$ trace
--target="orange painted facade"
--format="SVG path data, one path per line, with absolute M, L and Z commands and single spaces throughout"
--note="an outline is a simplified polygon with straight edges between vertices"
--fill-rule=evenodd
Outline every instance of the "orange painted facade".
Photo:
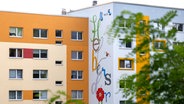
M 83 100 L 88 103 L 88 18 L 73 17 L 63 16 L 57 16 L 34 14 L 19 13 L 11 12 L 0 12 L 0 29 L 1 29 L 0 33 L 1 39 L 0 37 L 0 42 L 12 42 L 25 44 L 39 44 L 48 45 L 46 44 L 55 45 L 57 40 L 58 41 L 62 41 L 62 45 L 66 45 L 66 74 L 66 93 L 70 95 L 71 97 L 71 91 L 74 90 L 82 90 L 83 92 Z M 41 39 L 43 38 L 37 38 L 33 37 L 33 30 L 34 28 L 39 29 L 47 29 L 47 38 Z M 10 37 L 9 32 L 10 27 L 18 27 L 22 28 L 22 37 Z M 72 80 L 71 77 L 71 71 L 73 70 L 78 70 L 83 71 L 83 78 L 80 80 Z M 34 89 L 23 89 L 23 100 L 31 100 L 32 98 L 32 94 Z M 82 60 L 72 60 L 71 51 L 82 51 Z M 71 32 L 74 31 L 78 31 L 82 32 L 82 40 L 72 40 L 71 37 Z M 62 37 L 60 38 L 56 38 L 55 31 L 57 30 L 62 30 Z M 47 71 L 50 72 L 51 70 Z M 40 85 L 42 84 L 41 82 Z

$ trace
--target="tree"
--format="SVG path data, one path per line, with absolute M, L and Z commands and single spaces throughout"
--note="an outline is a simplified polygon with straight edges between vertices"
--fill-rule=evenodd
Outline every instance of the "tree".
M 173 10 L 168 12 L 162 17 L 157 19 L 146 21 L 144 21 L 144 14 L 140 13 L 133 13 L 129 11 L 122 11 L 120 16 L 117 16 L 114 20 L 112 25 L 109 31 L 109 39 L 120 37 L 121 35 L 125 35 L 125 42 L 133 41 L 131 40 L 135 38 L 138 45 L 133 49 L 132 53 L 137 55 L 136 58 L 136 64 L 139 65 L 139 63 L 145 63 L 140 69 L 139 73 L 130 76 L 126 79 L 130 84 L 123 89 L 126 95 L 130 97 L 130 101 L 131 100 L 136 97 L 137 100 L 136 103 L 141 104 L 147 103 L 151 101 L 157 104 L 163 104 L 167 103 L 172 104 L 184 104 L 184 48 L 184 44 L 177 41 L 175 37 L 178 30 L 172 25 L 170 23 L 173 18 L 177 16 L 177 11 Z M 145 56 L 137 56 L 141 53 L 145 53 Z M 174 42 L 177 43 L 178 44 L 174 44 Z

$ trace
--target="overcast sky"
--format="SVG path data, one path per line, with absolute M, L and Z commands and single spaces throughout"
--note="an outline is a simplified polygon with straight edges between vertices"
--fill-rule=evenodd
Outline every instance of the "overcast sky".
M 36 13 L 47 14 L 51 14 L 60 15 L 61 13 L 61 11 L 64 7 L 67 11 L 72 10 L 76 10 L 78 9 L 92 6 L 92 1 L 94 0 L 0 0 L 0 11 L 12 11 L 21 12 Z M 163 6 L 170 7 L 183 8 L 184 10 L 184 0 L 96 0 L 98 1 L 98 5 L 114 1 L 118 1 L 132 3 L 144 4 L 153 5 Z

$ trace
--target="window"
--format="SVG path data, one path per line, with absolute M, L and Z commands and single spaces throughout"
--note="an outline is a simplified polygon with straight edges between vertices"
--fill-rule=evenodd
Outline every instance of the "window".
M 58 85 L 62 85 L 62 81 L 55 81 L 55 84 Z
M 183 31 L 184 33 L 184 24 L 180 23 L 174 23 L 174 27 L 179 31 Z
M 22 69 L 10 69 L 9 72 L 9 78 L 14 79 L 22 79 L 23 73 Z
M 82 99 L 83 97 L 83 91 L 81 90 L 72 90 L 72 99 Z
M 9 99 L 12 100 L 22 100 L 22 91 L 20 91 L 10 90 L 9 93 Z
M 41 49 L 34 49 L 33 52 L 33 58 L 47 58 L 47 52 L 48 54 L 47 50 Z
M 23 49 L 10 48 L 9 51 L 9 57 L 11 57 L 22 58 L 23 51 L 21 50 Z
M 81 60 L 82 58 L 82 51 L 72 51 L 72 59 L 75 60 Z
M 56 41 L 54 42 L 58 45 L 62 45 L 62 41 Z
M 55 61 L 55 64 L 60 65 L 62 65 L 62 61 Z
M 47 90 L 34 90 L 33 93 L 33 99 L 36 100 L 47 100 Z
M 119 88 L 127 88 L 131 87 L 131 83 L 130 80 L 119 80 Z
M 33 29 L 33 37 L 40 38 L 47 38 L 47 29 Z
M 122 39 L 119 39 L 119 47 L 124 48 L 132 48 L 132 42 L 131 41 L 129 42 L 123 42 L 126 40 Z
M 71 79 L 77 79 L 75 80 L 79 79 L 78 80 L 83 78 L 83 71 L 72 71 Z
M 73 31 L 72 34 L 71 38 L 74 40 L 82 40 L 82 32 Z
M 62 101 L 56 101 L 55 104 L 62 104 Z
M 62 30 L 56 30 L 55 32 L 56 38 L 62 38 Z
M 153 42 L 154 48 L 158 50 L 159 49 L 160 50 L 164 49 L 164 48 L 166 45 L 166 41 L 164 40 L 156 40 Z
M 33 78 L 36 79 L 46 79 L 48 76 L 48 70 L 33 70 Z
M 10 27 L 9 30 L 9 36 L 12 37 L 22 37 L 22 28 L 16 27 Z
M 132 58 L 119 58 L 119 67 L 120 71 L 122 69 L 132 69 L 133 71 L 134 67 L 134 63 Z
M 121 100 L 119 104 L 136 104 L 132 102 L 134 101 L 126 100 L 122 100 L 122 102 Z

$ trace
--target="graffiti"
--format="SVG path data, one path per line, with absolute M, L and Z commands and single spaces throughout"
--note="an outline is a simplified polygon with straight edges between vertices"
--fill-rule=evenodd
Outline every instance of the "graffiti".
M 109 97 L 111 97 L 111 93 L 109 92 L 105 93 L 107 92 L 103 93 L 105 94 L 105 99 L 107 103 L 107 97 L 111 98 Z
M 101 23 L 104 19 L 104 16 L 110 15 L 112 14 L 109 8 L 104 14 L 103 12 L 99 12 L 99 19 L 95 14 L 90 21 L 92 23 L 93 27 L 92 32 L 92 36 L 91 40 L 92 44 L 92 72 L 96 71 L 96 79 L 92 83 L 91 88 L 91 92 L 92 94 L 96 94 L 96 97 L 99 103 L 100 104 L 102 104 L 104 99 L 106 103 L 111 96 L 111 92 L 109 91 L 104 90 L 104 88 L 103 87 L 112 85 L 111 84 L 111 73 L 108 73 L 108 71 L 104 66 L 104 64 L 102 67 L 101 63 L 107 59 L 110 55 L 108 51 L 105 51 L 104 54 L 105 52 L 104 56 L 100 53 L 104 53 L 101 51 L 101 49 L 103 45 L 103 36 L 100 37 L 100 31 L 99 31 Z M 104 81 L 104 83 L 100 83 L 103 81 Z M 100 54 L 100 59 L 99 57 Z
M 102 71 L 104 72 L 105 81 L 105 85 L 111 85 L 111 74 L 107 73 L 106 75 L 106 71 L 105 68 L 102 67 Z

